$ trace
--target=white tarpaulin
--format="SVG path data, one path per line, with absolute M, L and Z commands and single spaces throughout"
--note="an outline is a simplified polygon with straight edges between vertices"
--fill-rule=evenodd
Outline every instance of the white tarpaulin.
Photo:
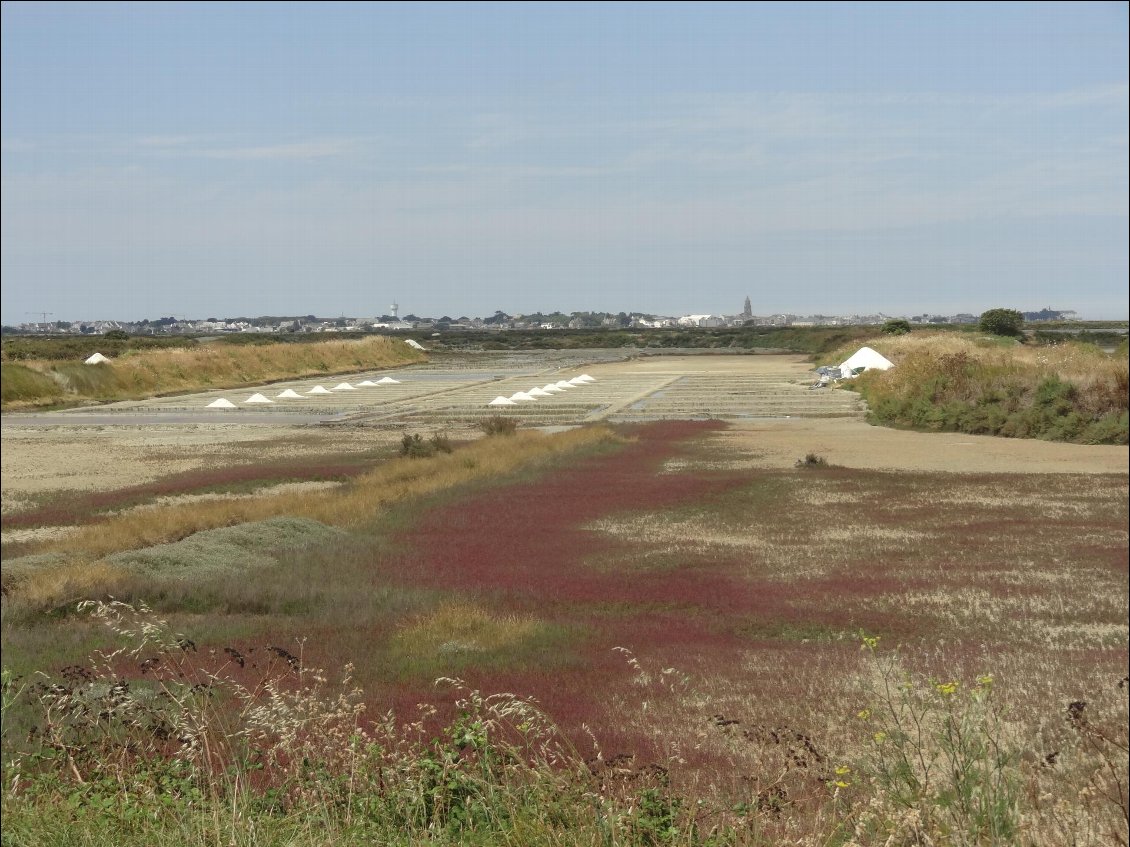
M 872 369 L 886 370 L 893 367 L 893 363 L 871 348 L 867 347 L 862 347 L 854 354 L 839 366 L 843 376 L 849 378 L 860 372 Z

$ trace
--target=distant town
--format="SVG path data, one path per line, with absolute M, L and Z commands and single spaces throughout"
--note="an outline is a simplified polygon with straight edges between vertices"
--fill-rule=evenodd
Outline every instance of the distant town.
M 972 313 L 903 315 L 871 314 L 832 315 L 754 314 L 748 296 L 741 312 L 734 314 L 695 314 L 668 316 L 634 312 L 591 312 L 511 314 L 498 310 L 488 317 L 400 315 L 399 304 L 391 304 L 388 313 L 373 317 L 320 318 L 313 315 L 284 317 L 274 316 L 191 319 L 179 315 L 135 322 L 111 320 L 70 321 L 49 321 L 49 313 L 43 313 L 44 320 L 2 327 L 4 334 L 58 334 L 103 335 L 110 332 L 124 332 L 130 335 L 190 335 L 229 333 L 308 333 L 410 331 L 471 331 L 494 332 L 513 330 L 615 329 L 711 328 L 752 326 L 763 327 L 787 327 L 880 325 L 897 317 L 918 325 L 975 324 L 980 316 Z M 1079 320 L 1076 311 L 1045 309 L 1022 313 L 1027 322 L 1070 321 Z

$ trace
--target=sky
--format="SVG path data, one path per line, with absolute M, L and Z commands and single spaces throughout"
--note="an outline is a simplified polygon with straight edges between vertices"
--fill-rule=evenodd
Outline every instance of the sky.
M 5 3 L 1 6 L 0 309 L 5 326 L 33 321 L 282 315 L 377 316 L 398 302 L 401 314 L 450 316 L 586 311 L 736 314 L 748 294 L 754 314 L 976 314 L 989 308 L 1072 309 L 1090 320 L 1128 318 L 1128 5 L 1124 3 L 387 3 Z

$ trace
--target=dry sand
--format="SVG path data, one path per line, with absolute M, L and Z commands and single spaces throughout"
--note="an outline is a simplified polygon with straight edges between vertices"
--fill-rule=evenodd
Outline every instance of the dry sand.
M 101 491 L 145 483 L 170 475 L 195 470 L 245 465 L 288 457 L 305 457 L 371 450 L 386 447 L 400 438 L 397 433 L 369 428 L 340 427 L 328 428 L 284 426 L 277 427 L 220 425 L 3 428 L 1 472 L 4 515 L 29 507 L 37 496 L 64 491 Z
M 973 473 L 1127 473 L 1130 450 L 1127 446 L 1084 445 L 948 433 L 919 433 L 873 426 L 856 419 L 793 419 L 761 422 L 738 422 L 711 437 L 718 442 L 719 453 L 740 456 L 735 462 L 754 467 L 790 467 L 809 453 L 818 454 L 831 464 L 855 468 Z

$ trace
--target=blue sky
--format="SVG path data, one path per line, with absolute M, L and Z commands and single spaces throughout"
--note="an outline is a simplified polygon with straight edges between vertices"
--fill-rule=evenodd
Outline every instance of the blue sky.
M 60 319 L 380 314 L 396 299 L 403 313 L 460 315 L 583 310 L 736 313 L 748 293 L 756 314 L 979 312 L 988 308 L 1074 308 L 1087 318 L 1128 317 L 1128 8 L 1126 3 L 408 4 L 4 3 L 2 9 L 2 321 L 14 325 L 45 311 Z

